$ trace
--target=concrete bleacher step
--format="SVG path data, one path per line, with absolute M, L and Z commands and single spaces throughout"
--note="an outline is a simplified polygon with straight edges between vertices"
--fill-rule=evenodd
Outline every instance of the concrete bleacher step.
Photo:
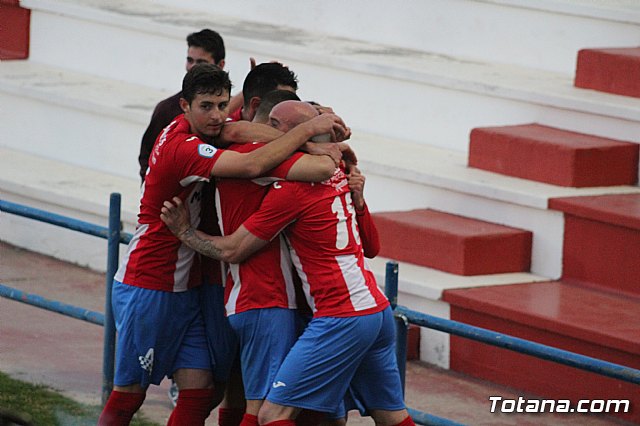
M 599 48 L 581 49 L 578 53 L 577 65 L 574 83 L 576 87 L 627 96 L 640 98 L 640 47 L 628 47 L 624 48 Z
M 479 275 L 518 272 L 528 272 L 531 264 L 532 232 L 508 227 L 429 209 L 416 210 L 396 212 L 380 212 L 373 215 L 379 232 L 381 246 L 380 255 L 386 257 L 459 275 Z
M 465 56 L 475 60 L 516 64 L 524 66 L 570 73 L 575 69 L 575 54 L 579 48 L 604 42 L 608 45 L 618 46 L 637 42 L 637 25 L 640 21 L 640 7 L 636 0 L 547 0 L 541 1 L 519 0 L 465 0 L 452 2 L 447 0 L 425 0 L 400 8 L 388 8 L 386 2 L 358 0 L 346 3 L 340 2 L 340 14 L 327 13 L 326 7 L 299 2 L 276 2 L 264 9 L 260 0 L 246 0 L 242 2 L 216 4 L 215 12 L 232 19 L 257 21 L 280 29 L 283 23 L 294 28 L 345 38 L 355 38 L 372 42 L 385 43 L 393 47 L 423 50 L 449 56 Z M 202 13 L 213 11 L 210 0 L 149 0 L 153 4 L 185 5 Z M 515 43 L 513 34 L 518 34 Z
M 640 299 L 573 285 L 563 281 L 553 281 L 445 291 L 442 299 L 450 304 L 451 319 L 634 368 L 640 368 Z M 582 399 L 630 399 L 632 407 L 640 405 L 640 386 L 594 374 L 462 338 L 452 337 L 450 343 L 450 368 L 476 377 L 509 386 L 548 398 L 577 400 Z M 627 420 L 640 422 L 640 411 L 632 408 L 631 412 L 620 416 Z
M 632 297 L 640 297 L 640 263 L 633 254 L 640 250 L 640 195 L 604 195 L 589 197 L 570 197 L 550 200 L 550 208 L 564 212 L 565 218 L 565 232 L 563 248 L 563 280 L 585 286 L 601 288 Z
M 137 160 L 141 138 L 156 102 L 174 93 L 166 92 L 140 85 L 102 78 L 30 61 L 1 61 L 0 66 L 0 104 L 12 107 L 3 109 L 3 119 L 0 123 L 0 133 L 12 137 L 3 137 L 0 146 L 68 163 L 127 178 L 136 178 L 139 167 Z M 30 125 L 25 125 L 25 117 L 31 117 Z
M 534 124 L 478 128 L 471 130 L 469 152 L 469 166 L 507 175 L 556 185 L 574 187 L 592 187 L 636 184 L 638 177 L 638 144 L 610 139 Z
M 113 3 L 102 0 L 23 0 L 22 5 L 32 10 L 31 61 L 115 80 L 176 91 L 183 74 L 184 36 L 208 22 L 226 38 L 227 67 L 237 88 L 248 70 L 248 56 L 255 56 L 259 61 L 278 59 L 288 64 L 300 77 L 300 94 L 303 99 L 314 100 L 334 107 L 354 130 L 466 152 L 468 133 L 471 128 L 496 124 L 512 124 L 536 120 L 543 124 L 622 139 L 631 139 L 640 134 L 640 106 L 634 100 L 608 94 L 584 91 L 573 86 L 573 71 L 543 70 L 530 66 L 470 57 L 465 49 L 444 55 L 436 50 L 423 51 L 417 47 L 401 48 L 373 40 L 357 40 L 310 30 L 248 21 L 253 17 L 260 22 L 264 18 L 250 14 L 242 19 L 191 9 L 145 0 Z M 627 36 L 627 23 L 615 19 L 583 20 L 597 26 L 602 24 L 601 33 Z M 491 9 L 517 9 L 523 22 L 531 9 L 520 5 L 501 7 L 489 2 L 467 1 L 469 7 L 480 7 L 489 18 Z M 407 99 L 430 99 L 418 108 L 377 108 L 382 87 L 386 104 L 406 105 Z M 71 53 L 63 42 L 73 33 L 84 34 Z M 616 32 L 605 32 L 603 28 L 615 23 L 624 27 Z M 436 117 L 437 124 L 424 125 L 426 117 Z M 111 55 L 96 54 L 96 44 Z M 458 15 L 447 7 L 438 13 Z M 571 51 L 570 62 L 574 61 L 577 48 Z M 76 61 L 76 57 L 86 57 L 92 60 Z

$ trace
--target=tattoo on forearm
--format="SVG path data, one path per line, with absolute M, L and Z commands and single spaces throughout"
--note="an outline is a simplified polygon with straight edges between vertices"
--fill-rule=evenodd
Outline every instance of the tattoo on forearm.
M 192 227 L 191 227 L 184 232 L 179 237 L 182 242 L 194 250 L 204 255 L 218 260 L 222 260 L 222 250 L 218 247 L 217 247 L 213 241 L 209 240 L 202 239 L 195 231 Z

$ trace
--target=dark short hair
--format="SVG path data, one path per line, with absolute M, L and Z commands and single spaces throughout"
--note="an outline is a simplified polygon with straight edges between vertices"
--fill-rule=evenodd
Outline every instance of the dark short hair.
M 247 75 L 243 84 L 243 96 L 246 107 L 252 97 L 257 97 L 261 98 L 269 92 L 277 89 L 279 85 L 290 86 L 296 91 L 298 87 L 297 76 L 287 67 L 280 63 L 274 62 L 260 64 L 253 68 Z
M 188 71 L 183 79 L 182 88 L 182 96 L 190 105 L 197 94 L 213 94 L 218 95 L 224 92 L 230 93 L 232 85 L 227 72 L 215 65 L 206 63 L 202 63 L 194 66 Z
M 223 39 L 218 32 L 210 29 L 203 29 L 203 30 L 189 34 L 186 39 L 189 47 L 200 47 L 211 54 L 216 64 L 225 59 L 225 48 Z
M 286 90 L 273 90 L 264 95 L 261 99 L 260 105 L 258 107 L 256 111 L 254 119 L 258 116 L 260 121 L 265 120 L 268 116 L 273 107 L 281 102 L 289 100 L 293 100 L 300 101 L 300 99 L 296 93 Z

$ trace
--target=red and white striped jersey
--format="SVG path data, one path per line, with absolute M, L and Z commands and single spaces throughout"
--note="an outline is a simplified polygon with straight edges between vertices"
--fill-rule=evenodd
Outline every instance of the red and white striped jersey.
M 250 232 L 261 239 L 270 240 L 286 227 L 285 234 L 291 247 L 292 260 L 301 279 L 307 300 L 315 316 L 343 317 L 364 315 L 378 312 L 387 307 L 389 303 L 378 287 L 373 274 L 365 264 L 356 217 L 346 177 L 342 170 L 338 170 L 331 179 L 321 183 L 277 182 L 272 185 L 259 210 L 243 224 Z
M 269 244 L 240 264 L 230 264 L 226 280 L 225 297 L 225 304 L 227 316 L 253 309 L 278 307 L 291 309 L 296 308 L 295 292 L 292 279 L 293 268 L 287 246 L 276 237 Z M 230 235 L 253 213 L 258 209 L 271 184 L 275 181 L 283 180 L 292 166 L 303 154 L 296 153 L 281 164 L 261 177 L 252 180 L 221 178 L 216 179 L 216 205 L 221 229 L 224 235 Z M 259 143 L 231 145 L 228 149 L 240 152 L 250 152 L 264 145 Z
M 183 245 L 169 230 L 160 219 L 161 208 L 164 201 L 178 195 L 189 207 L 192 226 L 197 227 L 200 221 L 201 189 L 203 183 L 209 180 L 212 168 L 222 152 L 190 133 L 190 126 L 182 114 L 168 125 L 159 136 L 153 148 L 149 162 L 149 167 L 142 189 L 137 228 L 130 243 L 124 260 L 115 276 L 117 280 L 127 284 L 150 289 L 179 292 L 201 284 L 201 273 L 198 258 L 193 250 Z

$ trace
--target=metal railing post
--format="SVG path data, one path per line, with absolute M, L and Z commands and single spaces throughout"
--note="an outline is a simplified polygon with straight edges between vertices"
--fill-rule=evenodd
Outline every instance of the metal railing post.
M 398 263 L 393 261 L 386 262 L 385 282 L 384 291 L 387 298 L 391 304 L 391 308 L 395 309 L 397 305 L 398 285 Z
M 394 312 L 396 331 L 396 357 L 402 385 L 403 396 L 405 390 L 405 386 L 407 347 L 408 331 L 409 323 L 407 318 L 403 315 L 398 315 Z M 387 298 L 390 301 L 391 307 L 394 311 L 397 305 L 398 283 L 398 263 L 390 260 L 386 265 L 384 292 Z
M 405 395 L 406 372 L 407 349 L 409 321 L 407 317 L 401 314 L 394 314 L 396 329 L 396 356 L 401 380 L 403 395 Z
M 119 259 L 119 249 L 121 229 L 121 196 L 117 193 L 112 193 L 110 197 L 110 203 L 108 233 L 108 248 L 105 293 L 105 308 L 103 360 L 102 399 L 102 405 L 106 404 L 113 388 L 115 356 L 115 326 L 111 304 L 113 279 L 118 267 Z

